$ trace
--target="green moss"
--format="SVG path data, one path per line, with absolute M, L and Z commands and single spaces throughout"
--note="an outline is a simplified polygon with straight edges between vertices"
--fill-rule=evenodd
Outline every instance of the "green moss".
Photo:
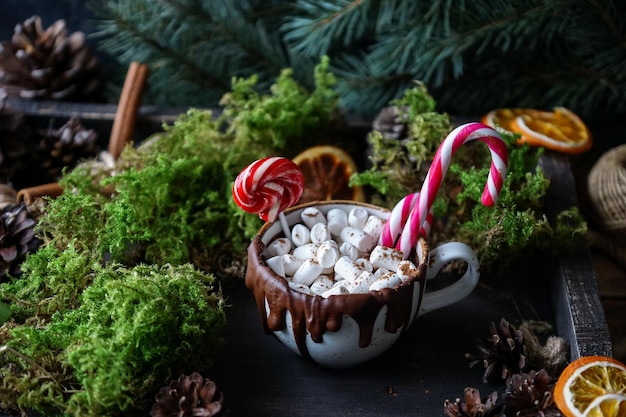
M 103 416 L 143 410 L 153 401 L 154 384 L 165 385 L 179 374 L 205 370 L 211 367 L 212 359 L 222 343 L 221 330 L 225 323 L 222 297 L 214 290 L 215 278 L 199 271 L 190 264 L 176 266 L 141 265 L 131 268 L 113 264 L 94 272 L 93 282 L 82 291 L 79 305 L 74 309 L 57 312 L 49 324 L 37 326 L 23 326 L 14 328 L 7 343 L 11 348 L 33 361 L 38 367 L 22 362 L 23 372 L 48 373 L 53 379 L 43 386 L 32 386 L 26 377 L 22 379 L 16 392 L 2 394 L 3 401 L 13 405 L 24 403 L 42 410 L 57 408 L 64 413 L 77 416 Z M 20 374 L 16 369 L 6 368 L 1 371 L 8 378 L 17 378 Z M 77 389 L 68 390 L 67 385 Z

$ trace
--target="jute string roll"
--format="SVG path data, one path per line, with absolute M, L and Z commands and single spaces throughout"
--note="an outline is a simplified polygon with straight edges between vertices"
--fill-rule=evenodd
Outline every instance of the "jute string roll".
M 597 230 L 592 230 L 588 233 L 588 237 L 592 243 L 612 257 L 626 268 L 626 145 L 622 145 L 608 151 L 600 157 L 591 170 L 588 177 L 588 194 L 594 210 L 591 220 Z

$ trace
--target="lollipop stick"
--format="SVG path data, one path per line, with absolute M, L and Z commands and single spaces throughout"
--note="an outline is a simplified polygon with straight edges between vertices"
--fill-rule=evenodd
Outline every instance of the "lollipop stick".
M 285 237 L 292 241 L 291 235 L 291 231 L 287 222 L 286 217 L 282 211 L 278 215 L 278 219 L 284 234 L 285 234 Z

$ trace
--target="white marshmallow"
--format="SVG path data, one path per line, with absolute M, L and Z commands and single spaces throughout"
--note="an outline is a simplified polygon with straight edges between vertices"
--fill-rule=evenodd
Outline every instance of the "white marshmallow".
M 347 242 L 342 242 L 339 248 L 341 257 L 342 256 L 348 256 L 352 261 L 356 260 L 359 256 L 358 249 L 349 243 Z
M 339 286 L 335 286 L 320 295 L 324 298 L 327 298 L 333 295 L 337 295 L 348 294 L 350 293 L 348 289 L 343 285 L 337 285 Z
M 346 256 L 341 256 L 337 261 L 334 268 L 336 274 L 342 277 L 351 283 L 353 283 L 356 279 L 363 271 L 356 263 Z
M 334 279 L 333 287 L 338 286 L 346 286 L 346 287 L 350 285 L 349 281 L 345 280 L 343 277 L 335 276 L 335 281 Z
M 291 251 L 291 241 L 287 238 L 282 238 L 276 239 L 269 243 L 265 250 L 266 257 L 270 257 L 287 254 Z
M 334 266 L 339 257 L 339 250 L 335 241 L 331 240 L 327 240 L 320 245 L 317 251 L 317 259 L 320 264 L 323 268 L 328 268 Z
M 293 276 L 298 268 L 299 268 L 305 260 L 298 258 L 292 254 L 286 254 L 282 256 L 283 265 L 284 271 L 286 276 Z
M 375 274 L 376 278 L 379 278 L 386 274 L 393 272 L 383 267 L 381 268 L 379 268 L 374 271 L 374 276 Z
M 346 212 L 340 209 L 330 209 L 327 214 L 327 224 L 331 235 L 338 236 L 340 235 L 342 230 L 348 226 L 348 220 Z
M 382 268 L 387 269 L 391 271 L 396 271 L 400 263 L 403 259 L 403 255 L 402 252 L 395 249 L 379 245 L 377 245 L 372 251 L 369 259 L 375 269 Z
M 373 272 L 374 268 L 373 266 L 368 259 L 364 258 L 359 258 L 354 261 L 362 270 L 369 272 Z
M 312 243 L 320 244 L 323 242 L 331 239 L 331 235 L 327 225 L 324 223 L 317 223 L 311 228 L 310 233 L 310 238 Z
M 301 246 L 311 242 L 310 235 L 310 229 L 303 224 L 297 224 L 292 227 L 291 234 L 292 241 L 295 246 Z
M 368 292 L 370 287 L 378 278 L 372 273 L 367 271 L 364 271 L 359 275 L 353 283 L 347 286 L 351 293 L 364 293 Z
M 378 241 L 382 233 L 384 222 L 380 217 L 371 214 L 368 218 L 365 224 L 362 229 L 366 233 L 374 238 L 375 241 Z
M 301 213 L 301 218 L 305 225 L 311 230 L 314 226 L 314 225 L 319 223 L 326 224 L 327 220 L 326 219 L 320 210 L 314 207 L 306 207 Z
M 288 282 L 289 287 L 294 290 L 305 294 L 310 294 L 310 288 L 306 285 L 301 284 L 293 282 Z
M 297 247 L 293 250 L 292 254 L 296 257 L 303 260 L 312 259 L 317 258 L 317 251 L 319 247 L 319 244 L 308 243 Z
M 412 262 L 408 260 L 404 260 L 400 262 L 400 263 L 396 271 L 396 275 L 403 281 L 401 282 L 406 282 L 410 278 L 416 275 L 418 270 L 416 266 Z
M 361 207 L 354 207 L 348 214 L 348 225 L 362 230 L 366 223 L 368 219 L 369 215 L 365 209 Z
M 309 286 L 321 275 L 322 268 L 316 259 L 306 259 L 303 263 L 293 275 L 293 281 L 297 283 L 303 284 Z
M 371 284 L 369 290 L 372 291 L 376 291 L 380 290 L 384 288 L 394 288 L 402 283 L 401 279 L 394 273 L 388 273 L 379 278 Z
M 266 260 L 266 264 L 278 275 L 285 277 L 285 272 L 284 268 L 283 257 L 285 255 L 278 255 L 273 257 Z
M 325 292 L 332 288 L 333 284 L 333 280 L 325 275 L 321 275 L 310 285 L 310 293 L 320 295 Z
M 349 226 L 341 230 L 340 235 L 341 240 L 349 243 L 356 247 L 359 251 L 368 252 L 376 245 L 377 239 L 368 234 L 363 231 L 353 227 Z

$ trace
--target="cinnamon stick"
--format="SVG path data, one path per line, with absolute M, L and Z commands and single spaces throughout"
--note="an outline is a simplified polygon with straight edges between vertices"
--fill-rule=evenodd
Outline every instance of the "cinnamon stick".
M 30 187 L 24 188 L 18 191 L 16 198 L 18 202 L 24 201 L 26 204 L 30 205 L 34 202 L 36 198 L 46 196 L 53 198 L 58 196 L 62 194 L 63 190 L 57 182 Z
M 126 144 L 133 140 L 133 134 L 140 104 L 145 87 L 149 71 L 148 66 L 137 62 L 132 62 L 129 67 L 123 87 L 115 116 L 109 141 L 109 153 L 116 159 L 119 157 Z

